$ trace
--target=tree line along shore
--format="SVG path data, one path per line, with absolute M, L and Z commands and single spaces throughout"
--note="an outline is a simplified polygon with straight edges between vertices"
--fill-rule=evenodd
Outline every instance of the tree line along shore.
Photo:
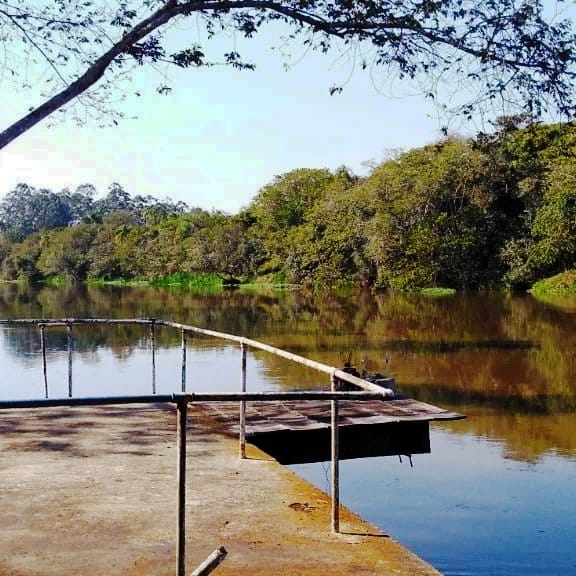
M 254 282 L 301 285 L 321 288 L 360 285 L 375 289 L 414 290 L 441 288 L 460 290 L 508 289 L 512 290 L 541 289 L 571 291 L 576 281 L 576 151 L 576 124 L 537 124 L 524 115 L 497 119 L 493 131 L 470 138 L 448 137 L 426 146 L 392 154 L 361 178 L 345 167 L 334 170 L 302 168 L 278 176 L 258 191 L 249 205 L 235 214 L 192 208 L 182 202 L 130 195 L 118 184 L 111 185 L 105 197 L 98 199 L 94 187 L 87 184 L 56 192 L 20 184 L 0 200 L 0 278 L 6 281 L 82 282 L 141 281 L 201 287 Z

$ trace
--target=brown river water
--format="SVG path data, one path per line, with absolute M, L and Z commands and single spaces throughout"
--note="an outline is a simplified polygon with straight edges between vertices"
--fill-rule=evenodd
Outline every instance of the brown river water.
M 357 459 L 342 462 L 342 502 L 376 524 L 448 575 L 576 575 L 576 298 L 538 300 L 531 296 L 494 293 L 466 293 L 443 297 L 359 292 L 333 295 L 292 292 L 239 291 L 202 295 L 147 288 L 45 288 L 0 284 L 0 318 L 160 318 L 256 339 L 337 367 L 350 356 L 354 364 L 394 376 L 400 393 L 465 414 L 468 419 L 431 426 L 432 454 L 414 456 L 412 463 L 394 457 Z M 151 393 L 149 336 L 143 327 L 74 328 L 74 394 L 80 396 Z M 39 331 L 1 327 L 0 332 L 0 398 L 44 398 Z M 192 390 L 238 391 L 240 355 L 236 345 L 196 336 L 188 341 L 188 385 Z M 253 390 L 302 389 L 327 387 L 327 376 L 260 351 L 248 352 L 248 388 Z M 153 386 L 158 393 L 178 392 L 181 382 L 179 332 L 160 328 L 156 336 L 156 370 Z M 52 328 L 46 340 L 50 397 L 67 395 L 66 332 Z M 328 486 L 329 471 L 326 463 L 293 466 L 296 471 L 325 490 Z

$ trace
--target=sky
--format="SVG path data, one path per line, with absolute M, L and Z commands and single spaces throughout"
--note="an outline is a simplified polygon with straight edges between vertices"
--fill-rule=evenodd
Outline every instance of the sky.
M 128 97 L 121 106 L 132 119 L 122 120 L 118 126 L 100 127 L 93 120 L 78 128 L 70 119 L 52 126 L 46 119 L 0 151 L 0 197 L 22 182 L 38 188 L 47 188 L 58 191 L 66 187 L 73 189 L 82 184 L 93 184 L 102 197 L 113 182 L 121 184 L 127 192 L 184 202 L 189 206 L 235 213 L 248 205 L 258 192 L 276 176 L 298 168 L 337 168 L 344 165 L 360 176 L 368 172 L 367 164 L 383 161 L 392 151 L 421 146 L 439 139 L 442 121 L 438 119 L 438 110 L 412 87 L 392 80 L 385 70 L 375 72 L 351 71 L 351 64 L 334 56 L 293 51 L 288 70 L 283 65 L 284 61 L 268 47 L 270 38 L 250 43 L 250 57 L 257 65 L 256 71 L 239 71 L 221 67 L 202 69 L 176 70 L 171 75 L 172 92 L 164 96 L 157 94 L 155 88 L 162 80 L 158 73 L 145 67 L 139 70 L 131 86 L 121 88 Z M 24 114 L 31 103 L 40 104 L 38 91 L 20 92 L 5 81 L 0 86 L 0 128 L 4 128 Z M 329 90 L 332 85 L 344 83 L 344 93 L 330 96 Z M 143 93 L 139 98 L 129 96 L 136 88 Z

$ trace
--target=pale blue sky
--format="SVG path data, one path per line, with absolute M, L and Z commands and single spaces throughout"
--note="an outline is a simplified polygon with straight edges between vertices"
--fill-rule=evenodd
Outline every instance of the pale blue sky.
M 441 124 L 437 110 L 405 84 L 386 80 L 386 71 L 381 71 L 373 80 L 367 72 L 355 71 L 341 95 L 329 96 L 331 84 L 347 81 L 351 65 L 332 56 L 313 54 L 293 54 L 294 65 L 285 72 L 281 60 L 259 41 L 250 45 L 257 68 L 255 72 L 217 68 L 177 71 L 172 76 L 173 93 L 167 96 L 156 95 L 154 88 L 162 79 L 155 73 L 143 68 L 133 86 L 147 88 L 142 98 L 129 98 L 124 105 L 126 111 L 139 117 L 135 120 L 123 120 L 118 127 L 98 128 L 94 122 L 78 128 L 71 121 L 50 128 L 46 121 L 22 136 L 0 152 L 0 196 L 20 182 L 56 190 L 91 182 L 102 195 L 112 182 L 118 182 L 131 194 L 147 194 L 181 200 L 193 207 L 214 208 L 233 213 L 248 205 L 257 192 L 275 176 L 296 168 L 309 167 L 334 169 L 344 164 L 357 173 L 366 173 L 365 161 L 381 161 L 391 149 L 406 149 L 439 140 Z M 0 95 L 2 127 L 22 115 L 30 104 L 39 102 L 3 83 Z

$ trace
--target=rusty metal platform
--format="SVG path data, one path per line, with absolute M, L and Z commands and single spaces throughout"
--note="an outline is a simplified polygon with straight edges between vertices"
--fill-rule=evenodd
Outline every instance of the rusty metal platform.
M 395 399 L 391 400 L 351 401 L 345 400 L 339 401 L 340 458 L 345 459 L 373 456 L 421 454 L 430 452 L 429 421 L 446 421 L 462 419 L 464 415 L 411 399 Z M 331 406 L 329 401 L 309 401 L 263 402 L 246 402 L 246 439 L 284 464 L 325 461 L 330 459 L 330 430 Z M 240 410 L 238 402 L 194 403 L 194 408 L 217 423 L 223 433 L 234 435 L 239 433 L 238 415 Z

